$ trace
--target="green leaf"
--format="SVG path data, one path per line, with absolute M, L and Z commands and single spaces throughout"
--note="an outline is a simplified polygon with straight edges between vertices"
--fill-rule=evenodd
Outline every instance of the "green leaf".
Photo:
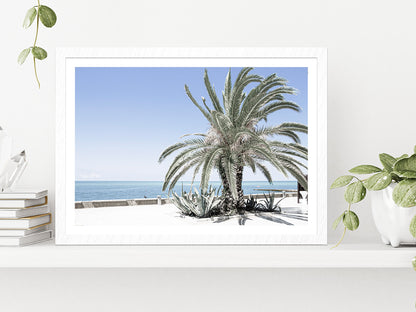
M 415 144 L 414 150 L 414 154 L 416 154 L 416 146 Z
M 379 153 L 379 158 L 384 168 L 389 172 L 391 172 L 396 161 L 397 161 L 396 158 L 388 154 L 384 153 L 380 154 Z
M 412 234 L 412 236 L 416 238 L 416 215 L 412 218 L 409 229 L 411 234 Z
M 392 171 L 401 177 L 404 178 L 416 178 L 416 172 L 414 171 Z
M 39 11 L 40 19 L 44 26 L 49 27 L 53 27 L 55 24 L 57 20 L 57 17 L 54 11 L 50 8 L 46 6 L 42 5 L 39 7 Z
M 369 174 L 383 171 L 381 169 L 375 166 L 371 165 L 361 165 L 355 167 L 348 171 L 355 174 Z
M 374 190 L 375 191 L 384 189 L 391 184 L 392 180 L 392 178 L 391 174 L 385 171 L 383 172 L 377 173 L 372 176 L 365 181 L 365 187 L 370 190 Z
M 33 47 L 31 51 L 34 57 L 40 60 L 42 60 L 46 58 L 47 56 L 47 51 L 40 47 Z
M 408 180 L 404 180 L 399 183 L 398 184 L 394 189 L 393 192 L 393 199 L 395 203 L 399 206 L 404 207 L 411 207 L 416 206 L 416 179 L 410 179 Z
M 416 178 L 416 154 L 406 158 L 404 158 L 396 162 L 394 166 L 394 171 L 398 172 L 399 175 L 404 177 L 411 178 Z
M 407 158 L 410 156 L 408 154 L 405 154 L 401 155 L 401 156 L 397 158 L 397 160 L 401 160 L 402 159 Z
M 27 48 L 27 49 L 22 50 L 18 57 L 18 60 L 17 61 L 19 65 L 22 65 L 25 61 L 30 52 L 31 48 Z
M 399 175 L 395 172 L 394 171 L 390 173 L 392 177 L 392 180 L 395 182 L 399 182 L 404 178 L 399 177 Z
M 336 179 L 332 184 L 330 188 L 333 189 L 333 188 L 337 188 L 342 187 L 347 185 L 351 182 L 354 177 L 350 175 L 344 175 L 346 176 L 341 176 Z
M 25 28 L 26 28 L 30 27 L 34 20 L 37 14 L 37 11 L 35 7 L 32 7 L 32 8 L 28 10 L 24 19 L 23 26 Z
M 344 197 L 347 202 L 351 204 L 359 202 L 365 198 L 366 194 L 366 190 L 362 182 L 360 181 L 356 181 L 358 182 L 351 183 L 347 188 L 344 194 Z
M 343 218 L 343 223 L 348 230 L 352 231 L 356 230 L 359 226 L 359 219 L 357 215 L 352 211 L 346 211 Z
M 415 271 L 416 271 L 416 258 L 415 256 L 412 260 L 412 264 Z
M 344 211 L 333 223 L 332 228 L 335 230 L 341 221 L 342 220 L 343 220 L 345 213 Z

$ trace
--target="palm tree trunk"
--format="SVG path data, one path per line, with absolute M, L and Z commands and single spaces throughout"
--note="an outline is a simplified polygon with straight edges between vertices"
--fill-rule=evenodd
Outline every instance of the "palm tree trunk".
M 236 177 L 237 189 L 237 196 L 238 194 L 237 203 L 237 208 L 240 212 L 244 207 L 244 194 L 242 186 L 243 178 L 243 172 L 244 168 L 243 166 L 239 166 L 237 169 Z
M 222 183 L 223 187 L 222 194 L 224 198 L 224 203 L 222 209 L 222 213 L 226 214 L 231 213 L 234 209 L 233 197 L 231 191 L 229 183 L 224 169 L 222 165 L 220 163 L 219 168 L 219 173 Z

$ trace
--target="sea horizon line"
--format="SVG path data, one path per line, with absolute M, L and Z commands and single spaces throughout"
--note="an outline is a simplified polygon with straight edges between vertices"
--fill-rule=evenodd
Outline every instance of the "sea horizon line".
M 75 180 L 75 182 L 165 182 L 162 180 Z M 246 182 L 264 182 L 269 183 L 268 181 L 260 180 L 244 180 L 243 183 Z M 273 182 L 298 182 L 295 180 L 273 180 Z M 217 180 L 215 181 L 211 181 L 209 182 L 221 183 L 221 181 Z M 191 182 L 193 181 L 182 181 L 177 183 L 178 184 L 185 182 Z M 194 181 L 192 182 L 194 183 L 200 182 L 199 180 L 198 181 Z

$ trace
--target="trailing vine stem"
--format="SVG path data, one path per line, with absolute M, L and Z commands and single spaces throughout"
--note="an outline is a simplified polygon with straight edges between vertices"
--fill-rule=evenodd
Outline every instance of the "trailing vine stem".
M 339 241 L 332 247 L 330 248 L 333 249 L 339 246 L 342 242 L 344 238 L 346 233 L 347 228 L 344 224 L 344 228 L 343 233 Z M 351 203 L 349 203 L 348 208 L 348 212 L 350 211 L 351 207 Z
M 37 47 L 36 46 L 39 30 L 39 24 L 40 16 L 39 12 L 40 4 L 40 0 L 37 0 L 38 4 L 38 7 L 36 21 L 37 22 L 36 27 L 35 39 L 34 42 L 33 47 Z M 34 72 L 36 80 L 38 84 L 39 89 L 40 87 L 40 83 L 37 72 L 36 64 L 36 60 L 35 56 L 33 56 L 34 68 Z
M 29 9 L 27 12 L 23 22 L 23 28 L 29 28 L 33 24 L 36 18 L 36 28 L 34 41 L 32 45 L 22 50 L 19 55 L 17 60 L 18 64 L 22 65 L 25 61 L 31 52 L 33 58 L 33 62 L 35 78 L 39 88 L 40 88 L 40 83 L 37 71 L 37 60 L 42 60 L 46 59 L 48 55 L 46 50 L 38 46 L 38 40 L 40 24 L 42 23 L 45 27 L 49 28 L 53 27 L 56 23 L 57 19 L 56 14 L 52 9 L 47 6 L 40 4 L 40 0 L 36 0 L 37 4 Z
M 347 228 L 344 226 L 343 234 L 342 235 L 340 239 L 335 245 L 330 248 L 333 249 L 339 246 L 343 240 L 345 236 Z

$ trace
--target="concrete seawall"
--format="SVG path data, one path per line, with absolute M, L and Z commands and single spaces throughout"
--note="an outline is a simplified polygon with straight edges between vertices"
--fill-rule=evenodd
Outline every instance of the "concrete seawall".
M 145 205 L 162 205 L 171 203 L 171 199 L 158 197 L 159 198 L 152 198 L 130 199 L 104 200 L 86 201 L 79 201 L 75 202 L 75 209 L 95 208 L 114 207 L 136 206 Z M 264 199 L 264 194 L 254 194 L 252 195 L 246 195 L 243 197 L 247 199 L 252 196 L 256 199 Z M 296 197 L 298 193 L 294 190 L 286 190 L 286 197 Z M 275 193 L 275 197 L 279 198 L 283 197 L 283 193 Z
M 75 202 L 75 209 L 92 208 L 113 207 L 126 206 L 149 205 L 161 205 L 165 204 L 170 203 L 170 200 L 166 198 L 143 198 L 139 199 L 131 199 L 111 200 L 107 200 L 85 201 L 81 201 Z

